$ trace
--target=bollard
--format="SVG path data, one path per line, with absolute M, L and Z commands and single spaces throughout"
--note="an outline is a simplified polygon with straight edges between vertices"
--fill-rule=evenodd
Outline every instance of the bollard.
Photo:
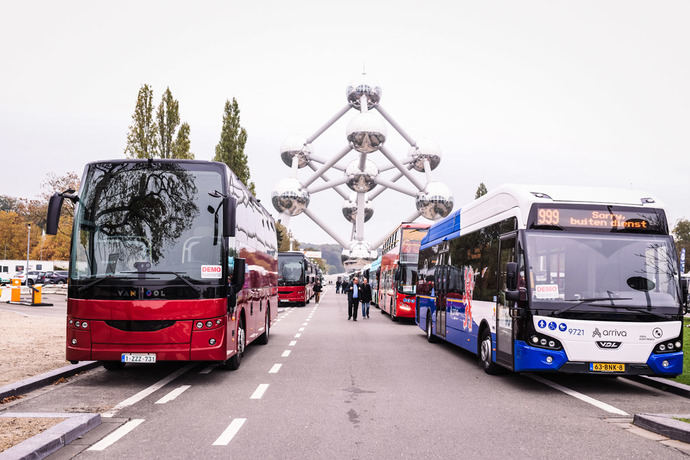
M 17 278 L 13 278 L 11 281 L 11 302 L 20 302 L 21 300 L 21 280 Z
M 31 287 L 32 289 L 32 304 L 41 304 L 42 302 L 42 289 L 43 285 L 41 284 L 36 284 Z

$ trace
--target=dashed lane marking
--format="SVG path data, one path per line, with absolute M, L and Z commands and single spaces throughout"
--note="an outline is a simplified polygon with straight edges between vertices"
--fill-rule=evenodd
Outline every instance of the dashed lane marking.
M 300 332 L 304 331 L 305 327 L 301 327 L 297 330 Z
M 605 411 L 613 414 L 626 416 L 630 414 L 622 410 L 603 402 L 583 394 L 554 382 L 536 375 L 529 375 L 529 377 L 541 383 L 571 396 Z
M 155 404 L 164 404 L 175 399 L 185 391 L 191 387 L 191 385 L 183 385 L 171 391 L 166 395 L 159 399 Z
M 301 337 L 301 333 L 296 333 L 294 337 L 296 338 L 300 338 Z
M 292 340 L 289 344 L 289 346 L 295 346 L 297 342 L 296 340 Z
M 124 408 L 132 405 L 140 401 L 169 383 L 185 373 L 195 366 L 195 364 L 188 364 L 141 391 L 119 403 L 111 409 L 100 415 L 103 417 L 113 417 L 115 413 Z
M 271 368 L 268 373 L 270 374 L 274 374 L 278 373 L 280 369 L 282 366 L 283 365 L 279 363 L 275 363 Z
M 281 357 L 286 358 L 284 357 L 289 357 L 289 356 L 291 352 L 291 350 L 287 349 L 289 350 L 284 350 L 281 356 Z
M 241 428 L 246 421 L 246 418 L 237 418 L 233 419 L 229 425 L 212 445 L 216 446 L 226 446 L 231 441 Z
M 270 384 L 259 384 L 255 391 L 253 393 L 250 397 L 250 399 L 261 399 L 268 388 Z
M 144 419 L 134 419 L 127 422 L 87 449 L 87 450 L 92 451 L 102 451 L 123 437 L 134 429 L 144 421 Z
M 306 323 L 302 323 L 302 326 L 306 326 L 309 324 L 305 322 Z

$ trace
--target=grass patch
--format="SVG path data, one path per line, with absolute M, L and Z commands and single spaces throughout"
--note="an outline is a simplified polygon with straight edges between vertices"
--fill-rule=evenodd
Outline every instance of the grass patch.
M 690 419 L 686 418 L 676 418 L 678 417 L 674 418 L 675 419 L 686 423 L 690 423 Z
M 683 330 L 683 348 L 684 352 L 683 359 L 683 373 L 673 379 L 676 381 L 685 384 L 690 385 L 690 352 L 688 347 L 690 347 L 690 330 L 688 331 Z M 684 326 L 690 325 L 690 319 L 686 318 L 684 320 Z

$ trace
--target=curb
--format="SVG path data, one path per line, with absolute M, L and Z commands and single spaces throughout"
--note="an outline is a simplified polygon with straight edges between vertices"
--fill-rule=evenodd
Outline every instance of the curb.
M 625 378 L 668 392 L 687 398 L 690 398 L 690 386 L 666 378 L 649 376 L 625 376 Z
M 43 459 L 102 423 L 100 414 L 88 413 L 81 414 L 67 413 L 0 413 L 0 417 L 31 417 L 54 418 L 65 418 L 66 420 L 0 453 L 0 460 L 19 459 Z
M 80 363 L 66 366 L 32 377 L 0 387 L 0 400 L 7 397 L 16 396 L 51 384 L 56 380 L 63 377 L 68 377 L 80 372 L 100 366 L 100 363 L 96 361 L 87 361 Z
M 688 414 L 675 415 L 665 414 L 635 414 L 633 420 L 633 424 L 646 430 L 651 431 L 666 437 L 686 443 L 690 443 L 690 424 L 676 419 L 673 417 L 690 418 Z

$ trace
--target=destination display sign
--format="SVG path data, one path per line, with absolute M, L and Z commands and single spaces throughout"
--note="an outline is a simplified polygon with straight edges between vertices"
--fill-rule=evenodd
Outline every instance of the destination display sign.
M 613 232 L 667 234 L 667 227 L 665 213 L 660 209 L 642 209 L 630 207 L 594 205 L 553 205 L 539 204 L 532 207 L 527 228 L 555 229 L 564 230 L 579 230 Z

